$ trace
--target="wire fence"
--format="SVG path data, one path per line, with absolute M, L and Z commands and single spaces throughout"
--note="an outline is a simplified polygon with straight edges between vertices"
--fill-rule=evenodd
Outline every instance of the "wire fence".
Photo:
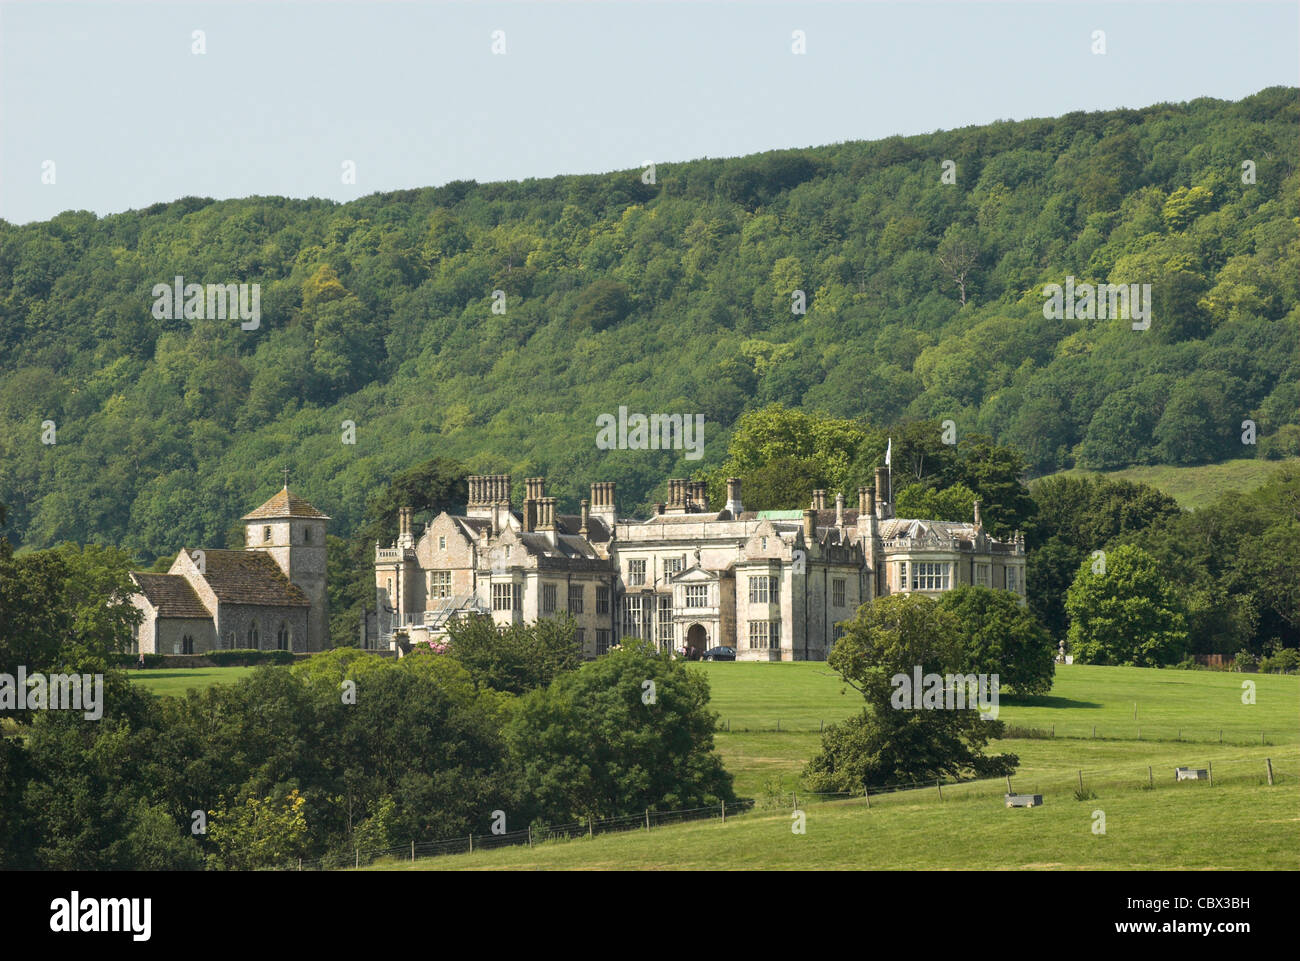
M 1086 801 L 1104 798 L 1108 792 L 1140 790 L 1155 791 L 1213 789 L 1216 785 L 1300 787 L 1300 756 L 1276 762 L 1271 758 L 1231 758 L 1200 762 L 1190 752 L 1185 764 L 1170 768 L 1167 758 L 1153 765 L 1129 765 L 1100 769 L 1073 769 L 1022 770 L 1014 775 L 992 778 L 892 782 L 856 791 L 828 792 L 797 791 L 769 793 L 763 796 L 703 807 L 666 811 L 647 810 L 639 814 L 526 828 L 499 834 L 476 834 L 381 849 L 357 850 L 284 865 L 283 870 L 332 870 L 370 866 L 380 862 L 398 863 L 509 847 L 534 846 L 620 832 L 644 830 L 695 821 L 718 820 L 748 812 L 800 809 L 801 804 L 853 801 L 869 811 L 874 806 L 1001 801 L 1010 794 L 1042 795 L 1046 801 Z M 1178 766 L 1191 772 L 1179 779 Z
M 1132 741 L 1164 741 L 1211 744 L 1215 743 L 1231 746 L 1263 746 L 1300 743 L 1300 728 L 1294 731 L 1259 729 L 1252 730 L 1241 726 L 1221 728 L 1201 728 L 1165 723 L 1157 723 L 1045 724 L 1041 726 L 1007 720 L 1003 739 L 1058 739 Z M 792 718 L 734 721 L 720 718 L 715 729 L 716 733 L 823 733 L 828 725 L 848 720 L 848 716 L 829 720 L 797 716 Z
M 1300 756 L 1279 760 L 1265 757 L 1199 760 L 1191 752 L 1183 763 L 1171 766 L 1167 759 L 1148 765 L 1126 765 L 1122 767 L 1036 770 L 1027 768 L 1009 776 L 978 779 L 936 779 L 923 782 L 911 781 L 873 785 L 869 789 L 832 794 L 797 791 L 770 794 L 756 801 L 757 809 L 796 809 L 802 800 L 846 800 L 850 798 L 870 804 L 943 803 L 1001 798 L 1009 794 L 1038 794 L 1060 800 L 1088 800 L 1103 796 L 1097 792 L 1187 790 L 1220 786 L 1300 786 Z M 1189 769 L 1180 781 L 1178 767 Z
M 413 842 L 405 846 L 341 853 L 312 860 L 299 860 L 282 868 L 286 870 L 333 870 L 366 866 L 382 861 L 413 861 L 453 854 L 469 853 L 506 847 L 532 846 L 611 833 L 642 830 L 694 821 L 716 819 L 723 821 L 729 816 L 753 809 L 755 802 L 752 798 L 703 807 L 664 811 L 647 809 L 643 813 L 609 818 L 594 818 L 555 825 L 539 825 L 497 834 L 472 834 L 435 841 Z

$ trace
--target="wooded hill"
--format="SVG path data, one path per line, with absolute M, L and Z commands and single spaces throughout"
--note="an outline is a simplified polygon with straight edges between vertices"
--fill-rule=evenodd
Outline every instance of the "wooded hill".
M 80 211 L 21 227 L 0 222 L 0 502 L 9 507 L 9 540 L 33 548 L 68 540 L 119 544 L 147 560 L 186 545 L 221 545 L 232 522 L 270 495 L 289 466 L 293 487 L 332 516 L 334 533 L 349 534 L 393 474 L 437 455 L 459 459 L 472 470 L 543 476 L 569 511 L 593 480 L 617 480 L 622 510 L 661 499 L 664 479 L 717 469 L 738 415 L 776 401 L 880 426 L 951 418 L 960 436 L 977 430 L 1023 450 L 1034 472 L 1152 463 L 1197 464 L 1232 456 L 1300 453 L 1300 179 L 1297 175 L 1297 90 L 1274 87 L 1236 103 L 1207 99 L 725 159 L 660 164 L 650 180 L 641 170 L 496 184 L 465 183 L 365 197 L 352 203 L 261 197 L 219 202 L 193 197 L 102 218 Z M 705 456 L 688 462 L 681 451 L 598 450 L 596 418 L 624 406 L 637 412 L 705 415 Z M 1151 329 L 1135 332 L 1126 320 L 1045 320 L 1043 285 L 1074 281 L 1152 284 Z M 154 287 L 180 277 L 188 284 L 260 283 L 260 326 L 244 331 L 238 319 L 156 319 Z M 1259 445 L 1243 448 L 1241 422 L 1257 421 Z M 794 290 L 805 291 L 807 313 L 791 313 Z M 355 445 L 343 444 L 344 421 L 355 422 Z M 493 313 L 493 291 L 504 291 L 505 313 Z M 955 163 L 955 183 L 942 183 L 945 160 Z

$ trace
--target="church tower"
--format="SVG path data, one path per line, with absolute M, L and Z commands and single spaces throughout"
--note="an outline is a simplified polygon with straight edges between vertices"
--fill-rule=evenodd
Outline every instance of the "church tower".
M 326 582 L 326 531 L 329 518 L 304 499 L 289 492 L 287 484 L 283 489 L 261 506 L 243 517 L 246 529 L 245 549 L 263 551 L 272 557 L 288 579 L 305 594 L 311 605 L 308 616 L 308 633 L 305 649 L 312 652 L 328 649 L 330 642 Z

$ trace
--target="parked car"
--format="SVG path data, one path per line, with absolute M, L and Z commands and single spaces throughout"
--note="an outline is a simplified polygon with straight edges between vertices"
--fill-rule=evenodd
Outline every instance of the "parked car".
M 709 649 L 703 652 L 702 659 L 706 661 L 734 661 L 736 658 L 736 653 L 734 648 L 725 646 L 720 646 Z

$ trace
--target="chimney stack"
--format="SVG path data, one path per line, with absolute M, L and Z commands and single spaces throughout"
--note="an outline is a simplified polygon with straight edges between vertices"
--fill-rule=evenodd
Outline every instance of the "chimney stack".
M 804 540 L 806 545 L 811 545 L 815 542 L 816 532 L 816 511 L 810 508 L 803 511 L 803 530 Z
M 588 537 L 589 529 L 589 503 L 587 499 L 582 499 L 580 502 L 580 522 L 579 535 L 584 538 Z
M 542 529 L 541 516 L 541 502 L 543 498 L 543 490 L 544 480 L 540 477 L 525 478 L 525 497 L 523 505 L 523 531 L 529 533 Z
M 668 483 L 668 489 L 666 507 L 667 513 L 685 513 L 687 506 L 687 480 L 678 478 L 669 478 Z
M 822 489 L 815 489 L 812 495 L 812 509 L 821 511 L 826 509 L 826 490 Z
M 591 485 L 591 514 L 599 517 L 605 524 L 612 534 L 616 521 L 616 486 L 615 482 L 596 482 Z
M 738 518 L 743 511 L 741 495 L 741 478 L 731 477 L 726 481 L 727 499 L 725 507 L 733 519 Z
M 398 548 L 408 549 L 414 546 L 414 539 L 411 530 L 413 511 L 412 507 L 401 507 L 398 512 L 399 528 L 397 543 Z
M 539 516 L 538 521 L 538 531 L 555 531 L 555 510 L 556 498 L 552 496 L 546 496 L 538 499 Z
M 844 496 L 842 492 L 837 492 L 835 497 L 836 527 L 843 527 L 844 521 Z
M 688 481 L 687 486 L 689 509 L 698 512 L 706 512 L 708 508 L 707 485 L 705 481 Z
M 873 511 L 873 489 L 868 486 L 860 486 L 857 488 L 858 498 L 858 515 L 860 519 Z
M 875 497 L 876 513 L 879 520 L 887 519 L 888 504 L 886 491 L 887 491 L 889 469 L 884 466 L 875 468 Z
M 980 507 L 980 501 L 977 497 L 974 501 L 974 527 L 978 530 L 982 529 L 982 523 Z

